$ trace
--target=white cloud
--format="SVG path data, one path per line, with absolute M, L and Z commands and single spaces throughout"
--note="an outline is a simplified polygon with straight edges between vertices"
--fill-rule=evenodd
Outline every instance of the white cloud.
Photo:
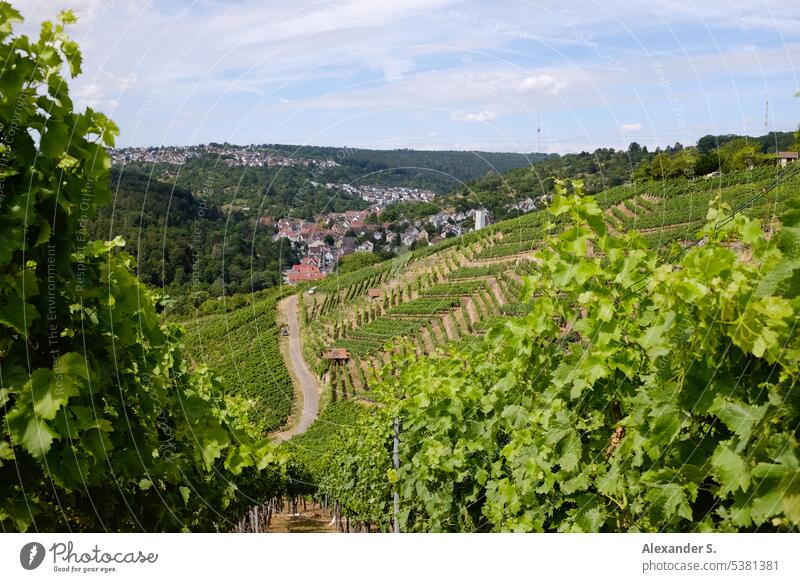
M 727 0 L 639 2 L 604 0 L 602 8 L 574 0 L 544 0 L 533 10 L 528 2 L 455 0 L 296 0 L 293 4 L 244 0 L 191 0 L 122 2 L 118 0 L 18 0 L 29 33 L 38 34 L 38 22 L 65 7 L 74 7 L 81 20 L 69 31 L 84 51 L 84 72 L 71 86 L 77 104 L 103 108 L 115 107 L 124 138 L 152 144 L 168 139 L 183 143 L 220 139 L 261 140 L 272 131 L 297 142 L 312 128 L 329 127 L 323 139 L 337 141 L 374 139 L 371 135 L 430 134 L 435 123 L 444 120 L 441 136 L 429 136 L 425 142 L 455 139 L 464 145 L 478 133 L 492 131 L 480 123 L 514 120 L 519 135 L 534 134 L 538 116 L 553 124 L 561 139 L 553 149 L 590 147 L 584 140 L 602 131 L 608 140 L 625 140 L 645 127 L 653 140 L 674 131 L 676 106 L 684 109 L 688 128 L 701 121 L 720 128 L 763 108 L 763 93 L 769 93 L 781 129 L 796 122 L 796 78 L 800 23 L 796 0 L 760 0 L 751 3 Z M 150 111 L 170 124 L 141 124 L 138 111 Z M 674 44 L 660 33 L 674 29 Z M 755 109 L 746 99 L 759 91 Z M 382 122 L 367 128 L 373 115 Z
M 497 112 L 486 110 L 477 113 L 461 114 L 455 114 L 450 118 L 458 121 L 471 122 L 478 122 L 482 123 L 497 120 Z
M 621 132 L 625 133 L 629 133 L 638 132 L 642 130 L 642 124 L 638 122 L 633 123 L 621 123 L 620 128 Z
M 559 80 L 548 74 L 526 76 L 517 86 L 517 90 L 522 93 L 547 93 L 555 95 L 561 91 L 566 85 L 565 81 Z

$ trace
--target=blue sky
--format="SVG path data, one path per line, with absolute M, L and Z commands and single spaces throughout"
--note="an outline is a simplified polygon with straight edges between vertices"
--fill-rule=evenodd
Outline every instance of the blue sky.
M 541 126 L 541 151 L 564 153 L 604 147 L 625 147 L 632 139 L 650 147 L 677 142 L 692 143 L 706 133 L 764 134 L 765 100 L 769 101 L 769 130 L 794 130 L 800 120 L 798 68 L 800 64 L 800 6 L 795 0 L 652 2 L 632 0 L 487 1 L 427 0 L 240 1 L 236 0 L 16 0 L 27 19 L 26 32 L 33 32 L 44 17 L 71 6 L 81 19 L 71 32 L 84 49 L 84 73 L 72 84 L 74 101 L 109 112 L 123 131 L 118 145 L 196 144 L 209 142 L 310 144 L 376 148 L 465 149 L 536 152 L 538 119 Z

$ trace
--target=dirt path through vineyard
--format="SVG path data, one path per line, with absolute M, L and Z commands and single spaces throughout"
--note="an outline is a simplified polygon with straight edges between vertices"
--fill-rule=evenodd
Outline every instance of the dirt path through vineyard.
M 316 378 L 311 372 L 303 356 L 300 340 L 300 328 L 298 314 L 298 295 L 293 295 L 277 303 L 277 308 L 279 312 L 287 323 L 289 333 L 288 342 L 288 360 L 286 364 L 290 369 L 290 373 L 299 385 L 301 391 L 303 404 L 299 419 L 295 419 L 294 426 L 273 436 L 274 440 L 285 441 L 294 436 L 305 432 L 318 416 L 320 391 L 319 384 Z

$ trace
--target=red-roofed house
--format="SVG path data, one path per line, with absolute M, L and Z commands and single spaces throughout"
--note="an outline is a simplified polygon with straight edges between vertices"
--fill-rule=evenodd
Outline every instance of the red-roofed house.
M 318 266 L 314 264 L 313 259 L 308 258 L 307 262 L 295 265 L 285 273 L 287 284 L 295 284 L 308 281 L 315 281 L 323 278 L 324 274 L 320 270 Z

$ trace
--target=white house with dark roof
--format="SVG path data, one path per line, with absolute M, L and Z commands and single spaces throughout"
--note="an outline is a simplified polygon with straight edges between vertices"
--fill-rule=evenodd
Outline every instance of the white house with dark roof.
M 782 167 L 786 167 L 790 163 L 797 161 L 800 156 L 800 152 L 784 151 L 782 152 L 778 152 L 778 164 Z

